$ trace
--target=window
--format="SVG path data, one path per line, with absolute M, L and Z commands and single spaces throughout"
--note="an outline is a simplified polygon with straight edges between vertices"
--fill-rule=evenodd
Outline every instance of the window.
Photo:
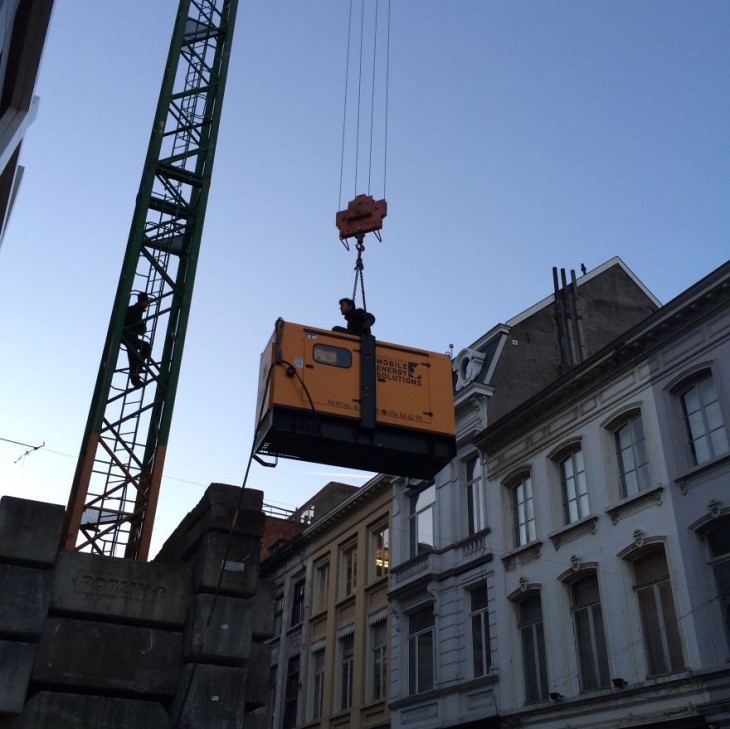
M 472 535 L 486 528 L 487 524 L 486 519 L 486 507 L 484 490 L 482 486 L 481 470 L 478 456 L 465 462 L 466 474 L 466 490 L 467 502 L 468 534 Z
M 323 644 L 316 650 L 313 649 L 312 658 L 312 704 L 311 717 L 313 721 L 322 718 L 324 692 L 325 662 L 325 649 Z
M 299 656 L 291 658 L 288 662 L 284 701 L 284 709 L 282 725 L 283 729 L 292 729 L 296 726 L 298 701 L 299 669 Z
M 314 572 L 314 594 L 313 598 L 314 606 L 314 610 L 318 612 L 325 609 L 327 604 L 329 585 L 330 563 L 328 558 L 315 565 Z
M 294 584 L 293 592 L 291 618 L 290 626 L 293 627 L 301 623 L 304 617 L 304 604 L 305 580 L 301 579 Z
M 663 550 L 656 550 L 636 560 L 633 565 L 635 580 L 635 589 L 638 599 L 648 667 L 648 676 L 654 676 L 676 672 L 683 670 L 684 664 L 676 614 L 672 593 L 666 557 Z
M 315 344 L 313 348 L 313 357 L 316 362 L 342 368 L 350 368 L 352 363 L 352 355 L 350 351 L 346 349 L 329 345 L 321 344 Z
M 414 557 L 429 551 L 435 547 L 434 537 L 434 524 L 435 486 L 432 485 L 410 498 L 410 556 Z
M 692 454 L 693 464 L 700 465 L 728 452 L 730 447 L 715 383 L 710 373 L 705 373 L 693 381 L 690 385 L 679 391 Z
M 283 594 L 278 594 L 275 599 L 274 614 L 274 623 L 273 634 L 275 638 L 281 634 L 283 625 Z
M 526 703 L 535 702 L 548 699 L 547 666 L 541 603 L 540 595 L 534 595 L 523 600 L 519 606 L 519 625 L 522 647 L 522 657 Z
M 642 420 L 640 414 L 634 413 L 614 429 L 614 437 L 620 481 L 621 496 L 625 498 L 638 493 L 649 488 L 650 484 L 649 475 L 649 469 Z
M 471 623 L 473 664 L 473 677 L 485 676 L 490 670 L 490 642 L 487 585 L 485 584 L 478 587 L 474 587 L 470 591 Z
M 371 532 L 371 556 L 370 560 L 371 570 L 371 579 L 377 579 L 388 575 L 390 557 L 389 554 L 389 528 L 387 522 L 374 528 Z
M 387 697 L 387 619 L 382 619 L 370 625 L 370 656 L 371 666 L 369 700 L 374 701 Z
M 276 689 L 277 683 L 278 665 L 272 665 L 269 670 L 269 678 L 266 709 L 266 726 L 272 726 L 273 724 L 274 707 L 276 702 Z
M 434 634 L 435 619 L 432 604 L 409 616 L 409 656 L 408 660 L 409 676 L 409 694 L 414 695 L 434 688 L 435 669 Z
M 582 691 L 588 691 L 609 686 L 609 670 L 605 637 L 603 626 L 597 575 L 591 575 L 574 582 L 572 587 L 573 620 L 577 646 Z
M 352 541 L 341 548 L 340 563 L 340 597 L 347 597 L 355 593 L 357 578 L 357 541 Z
M 338 678 L 339 684 L 336 709 L 338 711 L 343 711 L 352 707 L 353 691 L 354 661 L 354 634 L 350 628 L 347 634 L 339 637 L 339 674 Z
M 515 548 L 524 545 L 536 539 L 536 533 L 534 507 L 531 479 L 529 474 L 511 485 L 512 496 L 512 503 L 514 526 L 514 534 Z
M 710 564 L 713 570 L 717 587 L 719 601 L 724 621 L 728 642 L 730 646 L 730 521 L 724 521 L 721 525 L 708 534 L 707 538 L 711 559 Z
M 563 498 L 565 523 L 569 524 L 588 515 L 589 509 L 588 497 L 582 449 L 578 448 L 561 458 L 558 462 Z

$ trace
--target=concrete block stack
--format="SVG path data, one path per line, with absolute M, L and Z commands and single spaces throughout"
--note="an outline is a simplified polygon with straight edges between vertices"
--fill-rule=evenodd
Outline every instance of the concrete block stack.
M 157 563 L 184 563 L 193 575 L 193 598 L 184 633 L 184 666 L 171 714 L 180 729 L 194 729 L 213 726 L 242 727 L 245 716 L 247 728 L 251 723 L 249 716 L 266 703 L 266 690 L 261 691 L 260 678 L 263 674 L 268 681 L 269 649 L 263 643 L 273 633 L 273 584 L 258 582 L 260 542 L 266 520 L 262 511 L 263 493 L 219 484 L 212 484 L 199 504 L 182 522 L 165 544 L 156 559 Z
M 23 710 L 39 639 L 43 631 L 50 603 L 53 568 L 63 525 L 64 511 L 62 506 L 48 504 L 5 496 L 0 499 L 0 722 L 7 716 L 18 714 Z
M 258 677 L 268 675 L 269 655 L 263 642 L 272 632 L 273 585 L 258 583 L 259 544 L 263 522 L 261 493 L 215 483 L 166 543 L 157 560 L 148 563 L 76 552 L 58 552 L 64 512 L 63 507 L 4 497 L 0 503 L 0 729 L 119 729 L 133 726 L 137 729 L 200 729 L 214 726 L 243 727 L 243 718 L 264 704 L 266 696 Z M 231 529 L 233 516 L 238 510 L 239 519 Z

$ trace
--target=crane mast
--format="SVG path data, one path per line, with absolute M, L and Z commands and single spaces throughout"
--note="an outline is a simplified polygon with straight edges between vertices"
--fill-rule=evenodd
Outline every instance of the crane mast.
M 238 0 L 180 0 L 123 264 L 67 510 L 62 548 L 142 560 L 147 560 L 178 381 L 214 159 Z M 150 305 L 143 315 L 143 354 L 128 351 L 129 337 L 124 335 L 128 308 L 140 293 L 146 294 Z

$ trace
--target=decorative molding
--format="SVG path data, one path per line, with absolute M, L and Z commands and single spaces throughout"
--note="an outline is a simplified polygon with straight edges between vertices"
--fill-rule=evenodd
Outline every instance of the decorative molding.
M 473 536 L 461 544 L 462 557 L 465 559 L 470 559 L 483 554 L 486 552 L 486 536 L 490 530 L 488 529 L 480 533 Z
M 643 491 L 625 498 L 617 504 L 606 509 L 605 512 L 609 517 L 614 525 L 620 520 L 652 506 L 661 506 L 663 502 L 663 498 L 664 486 L 661 485 L 646 491 Z
M 517 566 L 526 564 L 540 557 L 543 541 L 532 541 L 526 545 L 505 554 L 501 557 L 506 571 L 511 571 Z
M 438 717 L 438 702 L 433 702 L 431 703 L 409 709 L 405 709 L 401 710 L 401 724 L 409 724 L 435 718 Z
M 474 349 L 467 348 L 458 353 L 454 361 L 454 369 L 457 379 L 455 387 L 456 391 L 460 391 L 473 382 L 482 369 L 486 357 L 485 353 L 479 351 Z
M 558 581 L 567 584 L 572 584 L 588 574 L 597 572 L 599 566 L 598 562 L 593 561 L 589 562 L 583 562 L 581 557 L 577 555 L 572 555 L 570 559 L 571 566 L 566 570 L 557 576 Z
M 556 551 L 564 544 L 587 534 L 596 534 L 597 528 L 598 516 L 592 515 L 581 519 L 553 532 L 548 535 Z
M 636 529 L 633 534 L 634 541 L 619 552 L 617 556 L 622 559 L 632 561 L 664 545 L 666 541 L 666 536 L 653 536 L 649 537 L 640 529 Z
M 716 499 L 711 499 L 707 505 L 708 513 L 704 515 L 690 525 L 689 529 L 695 532 L 703 539 L 705 534 L 713 529 L 722 521 L 730 519 L 730 506 L 724 506 L 722 502 Z
M 391 570 L 395 583 L 401 583 L 420 575 L 428 570 L 429 564 L 430 552 L 419 557 L 409 561 L 401 566 L 395 567 Z
M 522 575 L 519 580 L 519 588 L 509 593 L 506 597 L 510 602 L 519 603 L 528 597 L 532 593 L 539 593 L 541 589 L 541 583 L 531 583 Z
M 730 452 L 700 465 L 692 467 L 678 477 L 674 479 L 682 495 L 686 495 L 690 487 L 701 484 L 701 480 L 696 478 L 706 472 L 710 472 L 716 469 L 726 467 L 730 461 Z

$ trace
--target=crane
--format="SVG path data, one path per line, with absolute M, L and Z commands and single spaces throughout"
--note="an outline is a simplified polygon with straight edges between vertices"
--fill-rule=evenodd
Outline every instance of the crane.
M 180 0 L 117 290 L 69 499 L 61 548 L 140 560 L 148 557 L 184 346 L 224 96 L 238 0 Z M 341 240 L 349 251 L 348 239 L 355 238 L 357 255 L 353 299 L 360 283 L 365 304 L 362 257 L 364 235 L 373 232 L 377 238 L 387 211 L 385 200 L 375 200 L 368 193 L 357 196 L 336 218 Z M 444 436 L 405 434 L 405 441 L 427 450 L 428 469 L 451 455 L 453 428 Z M 362 43 L 358 68 L 354 177 L 357 188 L 361 109 Z M 370 188 L 373 138 L 371 111 L 368 184 Z M 394 447 L 396 458 L 415 446 Z M 375 349 L 369 355 L 374 368 Z M 345 132 L 343 122 L 343 165 Z
M 237 10 L 238 0 L 180 0 L 113 308 L 69 500 L 61 547 L 141 560 L 147 559 L 179 376 L 212 171 Z M 130 303 L 134 297 L 148 305 L 136 308 L 134 333 L 130 333 Z

